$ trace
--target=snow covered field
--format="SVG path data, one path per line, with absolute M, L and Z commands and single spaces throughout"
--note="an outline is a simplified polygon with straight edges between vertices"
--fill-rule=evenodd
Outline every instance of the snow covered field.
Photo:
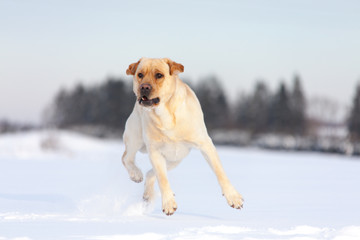
M 176 195 L 178 209 L 174 215 L 169 217 L 161 212 L 161 200 L 159 195 L 152 206 L 145 206 L 142 201 L 143 183 L 137 184 L 131 181 L 121 162 L 121 157 L 124 147 L 120 141 L 99 140 L 67 132 L 54 132 L 50 134 L 46 131 L 7 135 L 0 135 L 0 240 L 7 239 L 27 240 L 32 239 L 92 239 L 96 240 L 135 239 L 153 240 L 172 239 L 286 239 L 301 240 L 324 239 L 360 239 L 360 159 L 336 155 L 269 151 L 242 148 L 218 147 L 219 154 L 230 179 L 245 199 L 244 209 L 240 211 L 230 208 L 223 197 L 214 175 L 200 153 L 195 150 L 174 170 L 169 173 L 170 184 Z M 138 153 L 137 158 L 138 165 L 146 172 L 151 166 L 146 155 Z

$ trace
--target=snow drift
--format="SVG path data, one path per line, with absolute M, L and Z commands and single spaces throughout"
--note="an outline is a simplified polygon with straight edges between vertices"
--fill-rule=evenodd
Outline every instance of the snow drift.
M 131 182 L 120 160 L 124 147 L 120 141 L 100 140 L 65 131 L 37 132 L 0 135 L 0 239 L 145 239 L 149 240 L 156 239 L 360 239 L 360 193 L 357 189 L 360 182 L 360 161 L 356 158 L 323 154 L 267 151 L 249 148 L 217 147 L 225 169 L 234 185 L 245 198 L 244 210 L 239 211 L 228 207 L 212 172 L 198 151 L 193 150 L 180 166 L 169 173 L 169 180 L 176 195 L 178 210 L 173 216 L 167 217 L 161 211 L 161 205 L 159 196 L 152 205 L 147 205 L 142 202 L 143 185 Z M 144 172 L 151 167 L 146 155 L 138 153 L 137 163 Z

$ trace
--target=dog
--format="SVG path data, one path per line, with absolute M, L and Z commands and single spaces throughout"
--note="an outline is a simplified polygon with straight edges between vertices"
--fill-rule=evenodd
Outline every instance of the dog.
M 230 182 L 223 168 L 216 150 L 207 132 L 201 107 L 195 93 L 177 75 L 184 71 L 184 66 L 167 58 L 158 59 L 142 58 L 137 62 L 130 64 L 125 74 L 133 76 L 133 90 L 137 99 L 132 112 L 126 122 L 123 138 L 125 149 L 122 159 L 124 165 L 133 181 L 138 183 L 143 181 L 143 175 L 140 169 L 135 165 L 135 155 L 139 151 L 148 153 L 152 166 L 152 170 L 148 171 L 146 175 L 143 199 L 150 202 L 154 199 L 154 184 L 157 179 L 161 193 L 163 212 L 167 215 L 172 215 L 177 209 L 177 204 L 167 176 L 167 171 L 176 167 L 189 152 L 191 148 L 198 148 L 214 172 L 227 202 L 232 207 L 240 210 L 243 206 L 243 199 Z

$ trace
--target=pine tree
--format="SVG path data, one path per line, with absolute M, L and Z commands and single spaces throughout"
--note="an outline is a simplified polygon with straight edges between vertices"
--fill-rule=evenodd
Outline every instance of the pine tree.
M 261 133 L 266 132 L 268 128 L 268 124 L 269 106 L 270 94 L 268 88 L 264 82 L 258 82 L 255 87 L 255 90 L 253 95 L 249 103 L 248 115 L 249 121 L 249 127 L 252 133 Z
M 306 131 L 306 106 L 305 99 L 302 88 L 301 83 L 300 77 L 297 75 L 295 75 L 293 84 L 293 89 L 290 97 L 290 105 L 292 117 L 291 122 L 291 127 L 293 134 L 298 135 L 304 135 Z
M 70 118 L 69 125 L 74 125 L 87 124 L 89 120 L 89 108 L 88 99 L 89 101 L 88 92 L 87 90 L 80 82 L 75 88 L 70 99 L 71 99 L 68 106 L 70 113 L 69 112 L 68 118 Z
M 229 108 L 225 93 L 218 79 L 214 76 L 210 76 L 201 80 L 195 89 L 195 91 L 201 105 L 204 115 L 205 123 L 209 129 L 221 128 L 225 128 L 229 125 L 230 119 Z
M 250 117 L 249 108 L 250 110 L 251 97 L 246 95 L 245 93 L 238 94 L 238 98 L 234 107 L 234 117 L 235 127 L 240 128 L 238 129 L 246 130 L 250 131 L 250 123 L 251 121 L 249 115 Z
M 355 141 L 359 141 L 360 139 L 360 82 L 356 88 L 355 97 L 354 95 L 353 105 L 351 110 L 350 115 L 348 122 L 348 129 L 351 140 Z
M 55 97 L 53 104 L 52 103 L 49 110 L 48 108 L 49 116 L 47 116 L 47 119 L 44 119 L 48 125 L 52 126 L 63 127 L 66 120 L 67 108 L 67 103 L 69 95 L 67 91 L 65 89 L 61 89 Z
M 100 115 L 103 118 L 102 123 L 112 127 L 121 128 L 125 126 L 125 123 L 133 108 L 135 100 L 135 97 L 131 90 L 124 81 L 122 81 L 119 79 L 109 78 L 103 88 L 105 96 L 104 101 L 101 105 L 104 109 L 104 113 Z
M 288 92 L 284 83 L 281 83 L 278 91 L 273 100 L 272 105 L 270 108 L 269 123 L 270 128 L 273 132 L 280 133 L 291 133 L 291 125 L 290 125 L 292 113 L 291 113 L 289 96 Z

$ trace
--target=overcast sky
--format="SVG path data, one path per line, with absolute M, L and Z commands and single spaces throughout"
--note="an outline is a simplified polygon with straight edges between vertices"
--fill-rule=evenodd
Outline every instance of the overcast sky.
M 318 95 L 330 97 L 349 106 L 352 100 L 356 83 L 360 81 L 360 1 L 323 1 L 319 0 L 279 1 L 257 0 L 241 1 L 184 0 L 180 1 L 124 1 L 86 0 L 66 1 L 0 0 L 0 119 L 5 118 L 24 122 L 29 121 L 39 122 L 41 113 L 61 87 L 71 87 L 80 81 L 86 84 L 99 83 L 108 76 L 124 76 L 128 65 L 143 56 L 150 57 L 168 57 L 183 64 L 186 68 L 183 77 L 196 81 L 203 76 L 216 73 L 233 99 L 238 92 L 251 90 L 256 79 L 265 79 L 271 88 L 275 91 L 281 79 L 290 84 L 295 73 L 300 74 L 307 97 Z

